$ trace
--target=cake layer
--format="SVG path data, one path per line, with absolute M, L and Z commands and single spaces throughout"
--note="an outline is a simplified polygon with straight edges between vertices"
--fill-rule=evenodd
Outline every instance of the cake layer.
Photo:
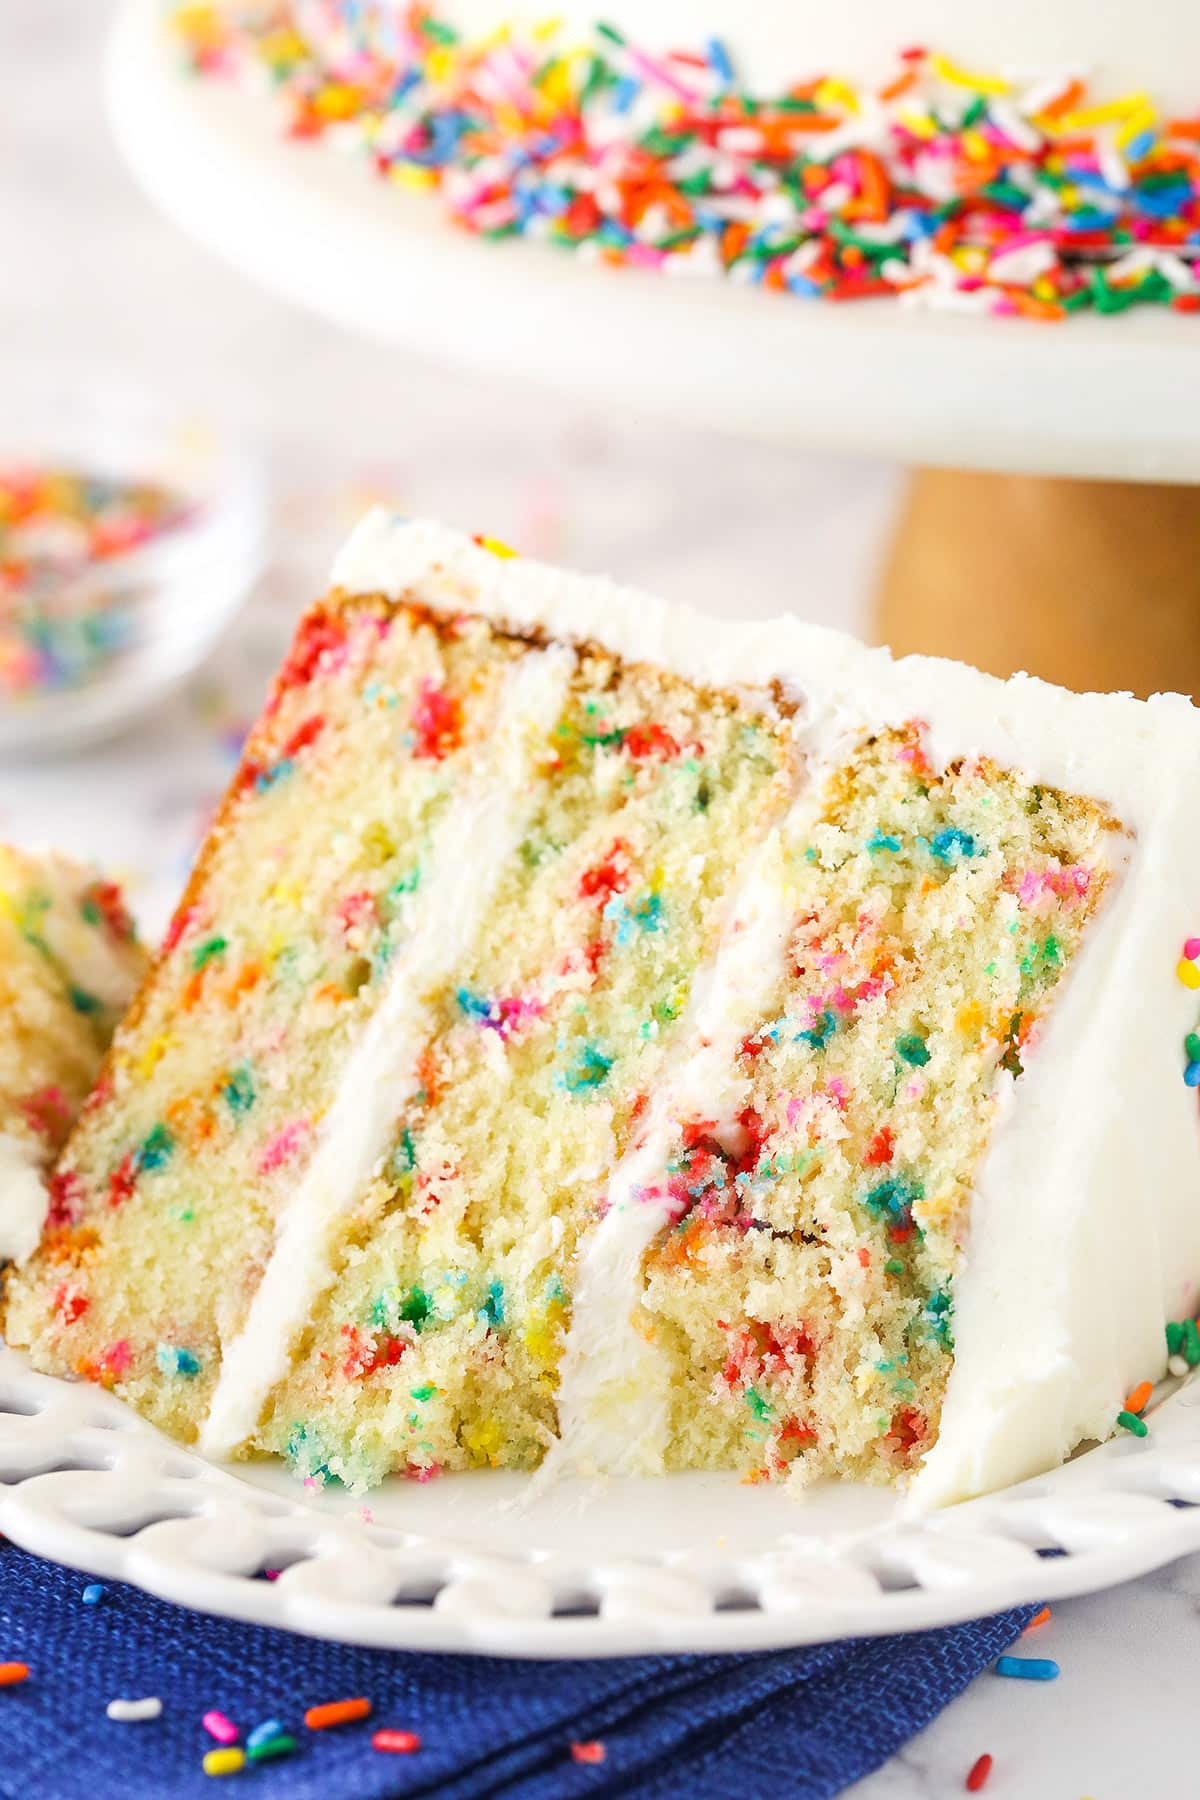
M 275 1395 L 259 1444 L 290 1456 L 305 1475 L 320 1470 L 361 1486 L 400 1464 L 418 1472 L 478 1465 L 534 1466 L 555 1436 L 557 1365 L 571 1306 L 574 1259 L 680 1029 L 697 969 L 713 949 L 722 900 L 733 872 L 789 796 L 793 758 L 784 717 L 755 705 L 588 652 L 576 667 L 522 840 L 499 873 L 477 935 L 431 1001 L 430 1033 L 378 1174 L 352 1199 L 329 1254 L 337 1280 L 311 1316 L 295 1370 Z
M 146 959 L 117 886 L 60 854 L 24 852 L 0 844 L 0 1259 L 24 1260 L 37 1246 L 46 1210 L 45 1179 L 96 1076 L 115 1027 L 145 969 Z
M 505 1466 L 563 1472 L 735 1466 L 753 1477 L 908 1479 L 926 1500 L 949 1500 L 1032 1473 L 1112 1427 L 1128 1389 L 1165 1366 L 1164 1322 L 1194 1309 L 1200 1282 L 1199 1121 L 1180 1058 L 1195 1008 L 1174 967 L 1200 911 L 1200 857 L 1186 826 L 1200 727 L 1185 700 L 1082 696 L 918 659 L 902 662 L 790 619 L 744 629 L 514 560 L 497 546 L 374 515 L 339 560 L 332 598 L 307 616 L 172 929 L 164 956 L 55 1175 L 52 1223 L 39 1256 L 9 1282 L 6 1330 L 40 1365 L 96 1378 L 211 1454 L 279 1453 L 307 1478 L 365 1487 L 386 1473 Z

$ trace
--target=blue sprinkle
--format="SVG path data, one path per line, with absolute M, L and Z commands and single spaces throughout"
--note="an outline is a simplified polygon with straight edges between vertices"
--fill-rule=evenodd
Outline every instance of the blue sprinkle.
M 499 1329 L 504 1323 L 503 1283 L 494 1279 L 488 1286 L 488 1293 L 479 1315 L 489 1327 Z
M 885 834 L 877 830 L 866 844 L 868 852 L 876 852 L 880 851 L 897 852 L 901 847 L 900 839 L 894 835 Z
M 1060 1672 L 1058 1663 L 1050 1659 L 1027 1658 L 1004 1655 L 997 1660 L 995 1671 L 997 1675 L 1026 1680 L 1039 1681 L 1049 1681 L 1057 1678 Z
M 953 861 L 956 857 L 971 858 L 977 854 L 976 842 L 972 835 L 957 828 L 947 828 L 935 834 L 930 843 L 931 854 L 937 859 L 946 862 Z
M 705 48 L 710 66 L 721 82 L 726 86 L 734 86 L 735 76 L 732 61 L 726 48 L 720 39 L 713 37 L 707 41 Z
M 580 1050 L 573 1065 L 561 1078 L 561 1083 L 570 1093 L 599 1087 L 606 1079 L 613 1063 L 613 1058 L 606 1056 L 597 1048 L 586 1043 Z
M 98 1605 L 105 1593 L 105 1587 L 99 1583 L 90 1583 L 82 1591 L 81 1598 L 84 1604 L 92 1606 Z
M 836 1018 L 832 1011 L 825 1009 L 821 1018 L 812 1028 L 797 1033 L 797 1041 L 805 1041 L 815 1049 L 822 1049 L 836 1028 Z
M 865 1197 L 864 1203 L 873 1212 L 898 1217 L 909 1211 L 914 1203 L 924 1197 L 923 1185 L 900 1176 L 895 1176 L 884 1180 L 869 1191 Z
M 488 998 L 473 993 L 465 988 L 458 988 L 456 996 L 457 1002 L 461 1010 L 470 1018 L 481 1021 L 487 1020 L 492 1016 L 493 1004 Z
M 627 76 L 619 80 L 612 94 L 613 110 L 617 116 L 624 116 L 629 112 L 641 90 L 641 83 L 633 77 Z
M 1187 1086 L 1194 1088 L 1200 1085 L 1200 1061 L 1193 1061 L 1188 1063 L 1184 1073 L 1184 1079 Z
M 247 1736 L 246 1743 L 247 1749 L 255 1749 L 261 1745 L 272 1741 L 285 1733 L 285 1727 L 279 1720 L 272 1718 L 254 1727 Z
M 191 1379 L 199 1373 L 201 1365 L 195 1354 L 188 1349 L 161 1344 L 156 1351 L 156 1361 L 160 1370 L 167 1375 L 176 1375 Z
M 295 765 L 291 758 L 282 758 L 273 766 L 259 772 L 255 778 L 256 791 L 263 792 L 268 790 L 279 781 L 292 773 Z

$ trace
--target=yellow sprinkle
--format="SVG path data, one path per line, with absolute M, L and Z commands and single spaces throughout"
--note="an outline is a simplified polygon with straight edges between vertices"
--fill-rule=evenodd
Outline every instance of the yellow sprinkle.
M 1200 968 L 1194 963 L 1186 959 L 1181 959 L 1177 965 L 1176 974 L 1181 983 L 1186 987 L 1193 990 L 1200 989 Z
M 914 106 L 910 107 L 898 109 L 898 117 L 908 130 L 918 137 L 924 140 L 932 139 L 936 134 L 937 126 L 933 118 L 927 113 Z
M 1115 142 L 1118 148 L 1123 150 L 1137 137 L 1143 132 L 1157 125 L 1159 114 L 1153 105 L 1147 104 L 1145 107 L 1133 113 L 1115 134 Z
M 962 143 L 967 159 L 973 162 L 985 162 L 991 157 L 992 152 L 987 140 L 978 132 L 971 129 L 962 134 Z
M 860 109 L 858 95 L 850 85 L 840 78 L 828 77 L 819 84 L 814 97 L 817 105 L 822 110 L 840 107 L 853 114 L 857 114 Z
M 939 77 L 950 84 L 965 87 L 984 95 L 996 97 L 1006 96 L 1012 93 L 1012 84 L 1001 77 L 965 70 L 943 55 L 935 53 L 931 59 L 933 68 Z
M 328 122 L 344 121 L 353 118 L 361 103 L 361 95 L 359 90 L 348 84 L 333 82 L 323 87 L 314 97 L 313 107 L 319 117 Z
M 1058 121 L 1059 132 L 1069 134 L 1090 129 L 1102 124 L 1125 120 L 1132 115 L 1152 108 L 1152 103 L 1145 93 L 1137 92 L 1111 101 L 1063 115 Z
M 410 192 L 425 192 L 437 186 L 437 176 L 436 171 L 412 165 L 394 163 L 389 167 L 388 177 L 392 184 Z
M 552 15 L 534 26 L 532 34 L 537 41 L 544 41 L 557 35 L 562 28 L 563 22 L 561 15 Z
M 149 1041 L 137 1062 L 137 1072 L 143 1079 L 150 1075 L 171 1046 L 173 1040 L 167 1034 L 160 1034 Z
M 458 56 L 454 46 L 435 46 L 426 52 L 425 71 L 427 80 L 435 84 L 446 82 L 453 75 L 458 60 Z
M 202 1766 L 205 1774 L 209 1776 L 222 1776 L 238 1772 L 244 1767 L 246 1759 L 244 1751 L 239 1747 L 233 1746 L 211 1750 L 204 1755 Z
M 502 1447 L 502 1433 L 498 1424 L 493 1420 L 486 1420 L 475 1427 L 464 1430 L 462 1435 L 464 1444 L 473 1457 L 479 1462 L 494 1466 Z
M 500 540 L 487 536 L 481 536 L 478 540 L 480 546 L 502 560 L 518 558 L 519 553 Z

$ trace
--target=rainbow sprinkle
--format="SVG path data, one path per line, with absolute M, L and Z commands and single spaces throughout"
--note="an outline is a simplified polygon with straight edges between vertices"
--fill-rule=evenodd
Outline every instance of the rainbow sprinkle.
M 1095 103 L 1077 78 L 1028 82 L 966 71 L 924 48 L 901 52 L 896 77 L 876 92 L 830 77 L 795 82 L 775 96 L 745 93 L 721 43 L 651 57 L 606 23 L 570 37 L 559 26 L 503 27 L 481 42 L 466 42 L 433 10 L 327 0 L 188 0 L 174 15 L 191 69 L 259 90 L 270 80 L 289 136 L 357 145 L 381 179 L 406 190 L 437 191 L 455 223 L 487 239 L 532 238 L 599 262 L 685 275 L 723 275 L 738 283 L 834 302 L 889 295 L 912 304 L 1055 322 L 1083 309 L 1114 314 L 1144 303 L 1200 312 L 1200 116 L 1164 117 L 1142 93 Z
M 0 466 L 0 693 L 19 694 L 81 687 L 130 645 L 135 633 L 136 591 L 121 560 L 185 522 L 189 512 L 177 494 L 148 482 L 129 484 L 73 469 Z

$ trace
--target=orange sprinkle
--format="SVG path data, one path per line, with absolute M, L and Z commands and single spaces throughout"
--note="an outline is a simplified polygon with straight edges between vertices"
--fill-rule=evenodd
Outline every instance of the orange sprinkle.
M 1031 1631 L 1049 1622 L 1052 1616 L 1051 1609 L 1048 1605 L 1042 1608 L 1030 1621 L 1025 1630 Z
M 29 1668 L 25 1663 L 17 1661 L 0 1663 L 0 1687 L 16 1685 L 25 1681 L 29 1674 Z
M 1153 1391 L 1153 1384 L 1147 1380 L 1137 1385 L 1128 1396 L 1125 1403 L 1125 1409 L 1132 1413 L 1140 1414 L 1149 1402 Z
M 1071 81 L 1063 91 L 1043 108 L 1042 116 L 1046 118 L 1054 118 L 1073 110 L 1084 96 L 1085 90 L 1084 84 L 1077 79 Z
M 305 1724 L 311 1730 L 321 1730 L 366 1718 L 370 1715 L 372 1708 L 370 1700 L 360 1697 L 315 1706 L 307 1709 L 304 1715 Z
M 881 90 L 881 98 L 886 101 L 892 100 L 900 97 L 915 85 L 917 78 L 916 68 L 911 67 Z

